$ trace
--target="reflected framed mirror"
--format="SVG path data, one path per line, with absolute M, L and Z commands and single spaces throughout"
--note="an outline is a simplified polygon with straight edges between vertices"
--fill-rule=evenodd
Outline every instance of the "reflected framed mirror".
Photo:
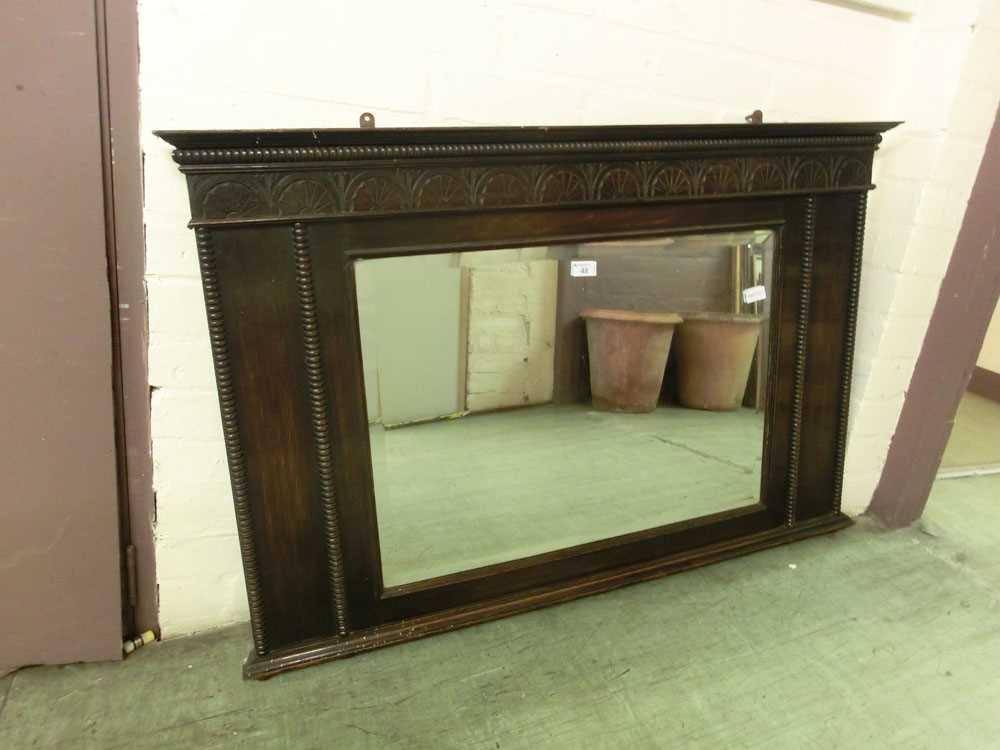
M 383 584 L 392 587 L 470 571 L 761 504 L 761 466 L 765 426 L 774 230 L 762 230 L 400 256 L 355 261 L 354 271 Z
M 891 122 L 817 125 L 667 126 L 161 133 L 187 176 L 250 608 L 253 648 L 243 673 L 257 677 L 465 626 L 843 528 L 840 502 L 866 202 L 874 150 Z

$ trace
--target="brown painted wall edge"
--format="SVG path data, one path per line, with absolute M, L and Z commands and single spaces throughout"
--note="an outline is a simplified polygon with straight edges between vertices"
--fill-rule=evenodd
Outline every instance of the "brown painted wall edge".
M 959 402 L 969 384 L 1000 289 L 1000 214 L 997 210 L 996 197 L 1000 192 L 1000 120 L 995 118 L 951 259 L 945 275 L 882 473 L 868 511 L 888 527 L 904 527 L 920 517 L 925 506 L 953 425 Z

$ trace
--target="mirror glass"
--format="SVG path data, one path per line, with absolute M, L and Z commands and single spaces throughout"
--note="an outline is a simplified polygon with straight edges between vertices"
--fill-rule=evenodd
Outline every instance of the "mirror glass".
M 384 584 L 393 586 L 495 564 L 747 506 L 759 502 L 774 238 L 767 230 L 368 259 L 355 262 L 359 323 Z

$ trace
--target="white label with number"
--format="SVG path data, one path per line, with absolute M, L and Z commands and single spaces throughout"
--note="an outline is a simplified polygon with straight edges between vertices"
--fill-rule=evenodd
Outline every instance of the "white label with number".
M 570 265 L 570 275 L 573 277 L 596 277 L 597 273 L 597 264 L 595 260 L 571 260 Z
M 745 304 L 750 304 L 756 302 L 761 301 L 766 299 L 766 290 L 764 286 L 760 285 L 744 289 L 742 292 L 742 299 Z

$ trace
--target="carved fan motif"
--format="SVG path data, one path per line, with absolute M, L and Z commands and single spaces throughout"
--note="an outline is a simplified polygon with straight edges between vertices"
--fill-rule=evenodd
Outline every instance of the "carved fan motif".
M 655 175 L 651 184 L 651 191 L 654 196 L 665 195 L 690 195 L 692 191 L 692 184 L 689 175 L 679 167 L 672 166 L 660 170 Z
M 204 214 L 205 218 L 218 219 L 237 218 L 256 215 L 265 212 L 267 208 L 266 201 L 254 190 L 244 183 L 235 181 L 225 181 L 215 185 L 208 190 L 203 198 Z
M 784 188 L 785 181 L 785 177 L 781 169 L 775 164 L 771 162 L 762 162 L 755 165 L 751 172 L 749 183 L 749 188 L 750 192 L 762 191 L 776 191 Z
M 385 176 L 375 175 L 361 180 L 353 189 L 349 204 L 352 210 L 361 212 L 368 211 L 397 210 L 403 207 L 404 203 L 403 193 L 399 186 Z
M 486 206 L 513 205 L 529 203 L 529 192 L 526 182 L 516 174 L 509 172 L 493 172 L 482 183 L 479 196 L 479 204 Z
M 284 216 L 313 215 L 327 213 L 335 210 L 336 206 L 333 196 L 326 186 L 317 180 L 308 179 L 294 180 L 284 187 L 278 195 L 277 203 L 279 214 Z
M 835 184 L 839 187 L 860 185 L 864 185 L 869 182 L 869 177 L 865 165 L 857 159 L 850 158 L 844 160 L 839 166 L 836 173 Z
M 702 175 L 702 194 L 736 193 L 740 191 L 739 172 L 736 163 L 725 162 L 709 165 Z
M 565 170 L 551 171 L 543 177 L 539 192 L 540 198 L 543 203 L 557 203 L 581 201 L 586 199 L 586 188 L 583 178 L 578 174 Z
M 603 199 L 621 199 L 638 197 L 641 191 L 639 181 L 635 174 L 625 168 L 614 168 L 605 173 L 598 187 L 598 196 Z
M 418 208 L 458 208 L 466 205 L 465 183 L 457 176 L 449 174 L 438 174 L 422 181 L 417 189 L 415 203 Z
M 793 186 L 797 188 L 821 187 L 827 187 L 829 183 L 829 174 L 827 169 L 821 162 L 811 159 L 801 163 L 796 167 L 792 181 Z

